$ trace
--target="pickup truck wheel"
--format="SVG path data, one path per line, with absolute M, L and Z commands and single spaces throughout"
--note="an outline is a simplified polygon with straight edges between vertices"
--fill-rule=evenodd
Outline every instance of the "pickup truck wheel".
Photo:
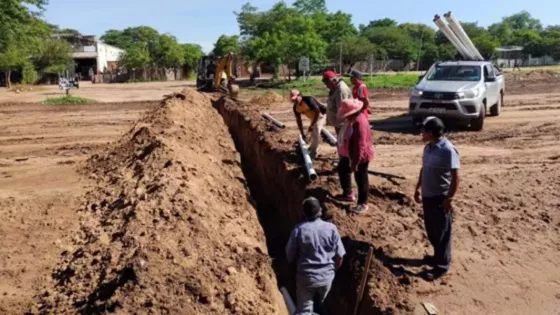
M 475 131 L 481 131 L 483 128 L 486 110 L 484 103 L 480 108 L 479 116 L 471 121 L 471 129 Z
M 497 103 L 490 109 L 490 115 L 493 116 L 498 116 L 500 115 L 503 104 L 503 101 L 504 97 L 503 93 L 500 93 L 500 96 Z

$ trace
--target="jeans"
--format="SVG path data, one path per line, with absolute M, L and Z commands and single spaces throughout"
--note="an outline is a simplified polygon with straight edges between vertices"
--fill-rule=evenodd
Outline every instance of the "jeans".
M 368 169 L 369 163 L 363 163 L 358 165 L 357 172 L 353 173 L 358 187 L 358 204 L 367 204 L 368 199 L 369 185 L 369 178 Z M 339 179 L 340 179 L 341 187 L 345 196 L 349 196 L 352 192 L 351 177 L 352 172 L 350 168 L 350 159 L 346 157 L 341 157 L 338 167 Z
M 309 152 L 312 158 L 315 158 L 318 151 L 318 147 L 320 143 L 321 139 L 321 130 L 325 124 L 326 119 L 325 115 L 320 114 L 320 115 L 317 121 L 313 127 L 311 135 L 311 141 L 309 147 Z
M 296 310 L 295 315 L 312 315 L 315 309 L 316 313 L 322 315 L 327 314 L 323 308 L 323 304 L 331 288 L 332 283 L 329 283 L 328 285 L 316 287 L 311 287 L 298 283 L 297 282 L 296 295 L 297 300 L 296 305 Z
M 434 267 L 438 268 L 445 271 L 449 270 L 451 263 L 451 250 L 452 228 L 452 211 L 445 211 L 443 207 L 443 202 L 446 198 L 446 196 L 441 196 L 437 197 L 422 197 L 425 227 L 430 242 L 434 249 Z

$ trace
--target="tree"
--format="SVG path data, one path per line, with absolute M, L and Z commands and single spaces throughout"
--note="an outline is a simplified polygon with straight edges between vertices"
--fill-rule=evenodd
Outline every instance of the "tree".
M 69 65 L 73 63 L 71 55 L 72 50 L 69 44 L 65 41 L 52 39 L 44 40 L 39 47 L 37 52 L 33 58 L 36 66 L 41 74 L 56 74 L 61 73 L 68 69 Z
M 372 43 L 384 49 L 387 53 L 389 59 L 394 59 L 403 60 L 406 65 L 417 57 L 418 47 L 414 44 L 414 40 L 403 30 L 397 27 L 391 26 L 393 27 L 376 27 L 370 28 L 362 34 L 369 39 Z
M 0 70 L 4 71 L 5 75 L 6 85 L 11 88 L 11 82 L 10 77 L 12 71 L 22 66 L 28 58 L 30 53 L 34 50 L 33 44 L 37 41 L 32 36 L 40 36 L 47 30 L 46 23 L 39 20 L 47 1 L 45 0 L 12 0 L 8 1 L 0 1 L 0 16 L 2 20 L 0 23 Z
M 501 45 L 508 45 L 511 41 L 513 35 L 513 31 L 509 23 L 507 22 L 503 22 L 501 23 L 496 23 L 489 26 L 488 30 L 491 35 L 499 41 Z
M 360 25 L 359 28 L 360 32 L 365 32 L 370 29 L 372 28 L 383 27 L 395 27 L 399 24 L 394 20 L 389 18 L 385 18 L 383 19 L 382 19 L 370 21 L 368 25 Z
M 483 35 L 473 38 L 472 39 L 474 45 L 485 59 L 490 59 L 494 56 L 496 48 L 500 45 L 499 41 L 493 38 L 488 34 L 483 34 Z
M 310 16 L 313 21 L 315 30 L 326 43 L 335 43 L 339 42 L 346 37 L 356 35 L 358 34 L 357 30 L 353 24 L 351 15 L 340 11 L 333 13 L 317 12 Z
M 338 60 L 340 56 L 340 52 L 342 51 L 342 59 L 343 67 L 346 69 L 352 68 L 357 62 L 367 60 L 368 56 L 374 54 L 375 50 L 375 46 L 366 38 L 362 36 L 348 36 L 343 39 L 340 43 L 334 43 L 330 46 L 328 54 L 329 57 L 334 60 Z
M 235 35 L 233 36 L 221 35 L 218 39 L 213 50 L 212 54 L 216 56 L 223 56 L 231 52 L 235 54 L 239 53 L 239 36 Z
M 183 62 L 183 66 L 185 69 L 187 77 L 190 77 L 191 73 L 196 69 L 198 61 L 199 61 L 203 54 L 202 47 L 196 44 L 182 44 L 181 47 L 183 51 L 183 55 L 184 57 Z
M 532 30 L 539 31 L 543 29 L 542 23 L 537 19 L 532 17 L 530 13 L 526 11 L 522 11 L 518 13 L 504 18 L 502 20 L 503 23 L 508 23 L 513 30 Z
M 305 15 L 309 15 L 317 13 L 327 13 L 326 1 L 324 0 L 296 0 L 293 4 L 294 8 L 295 8 L 301 13 Z
M 151 63 L 151 60 L 149 52 L 145 44 L 141 43 L 139 44 L 135 44 L 127 49 L 120 59 L 119 64 L 123 66 L 124 68 L 132 70 L 139 69 L 143 69 Z M 135 78 L 135 73 L 137 72 L 133 71 L 133 81 Z M 145 77 L 145 71 L 144 74 Z
M 155 45 L 154 50 L 154 60 L 157 65 L 161 67 L 174 69 L 179 68 L 182 66 L 184 60 L 183 49 L 178 43 L 175 37 L 167 34 L 159 36 L 157 45 Z

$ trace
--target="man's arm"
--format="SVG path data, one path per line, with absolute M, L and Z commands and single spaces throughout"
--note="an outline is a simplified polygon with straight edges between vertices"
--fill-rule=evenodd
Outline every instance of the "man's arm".
M 449 191 L 447 198 L 444 202 L 443 206 L 445 210 L 449 211 L 452 207 L 451 203 L 458 189 L 459 185 L 459 178 L 460 160 L 458 151 L 454 148 L 450 152 L 449 162 L 449 166 L 451 170 L 451 181 Z
M 339 268 L 342 266 L 343 262 L 343 257 L 337 256 L 334 257 L 335 265 L 335 270 L 341 269 Z
M 317 108 L 313 109 L 314 113 L 315 111 L 315 116 L 313 120 L 311 122 L 309 129 L 311 129 L 317 122 L 321 113 L 320 114 L 320 110 Z M 301 122 L 301 117 L 300 120 Z
M 450 186 L 450 190 L 448 195 L 448 199 L 453 199 L 458 189 L 459 183 L 459 174 L 458 169 L 452 169 L 451 172 L 451 177 L 452 175 Z
M 291 234 L 287 244 L 286 247 L 286 256 L 289 264 L 290 263 L 291 264 L 295 262 L 297 257 L 298 248 L 297 237 L 297 231 L 298 230 L 294 229 Z
M 422 202 L 421 195 L 420 189 L 421 189 L 422 176 L 423 168 L 421 168 L 419 175 L 418 181 L 416 185 L 414 196 L 415 201 L 418 203 Z
M 362 85 L 359 89 L 359 97 L 358 99 L 363 102 L 363 105 L 362 110 L 368 109 L 370 104 L 367 87 L 364 85 Z
M 334 261 L 336 270 L 338 270 L 342 265 L 343 261 L 343 257 L 346 253 L 345 249 L 340 237 L 338 230 L 337 231 L 335 227 L 334 234 L 334 240 L 336 245 Z
M 297 111 L 295 105 L 293 109 L 296 120 L 301 136 L 305 139 L 305 134 L 303 128 L 302 120 L 301 118 L 301 114 L 298 112 Z

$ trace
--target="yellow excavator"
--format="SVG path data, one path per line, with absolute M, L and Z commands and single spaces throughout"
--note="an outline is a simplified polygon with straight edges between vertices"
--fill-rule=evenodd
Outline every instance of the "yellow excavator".
M 203 56 L 199 62 L 197 81 L 197 89 L 204 91 L 217 91 L 228 94 L 232 97 L 237 97 L 239 90 L 239 86 L 235 84 L 235 81 L 237 72 L 236 59 L 234 53 L 230 53 L 225 56 L 216 58 L 209 56 Z

